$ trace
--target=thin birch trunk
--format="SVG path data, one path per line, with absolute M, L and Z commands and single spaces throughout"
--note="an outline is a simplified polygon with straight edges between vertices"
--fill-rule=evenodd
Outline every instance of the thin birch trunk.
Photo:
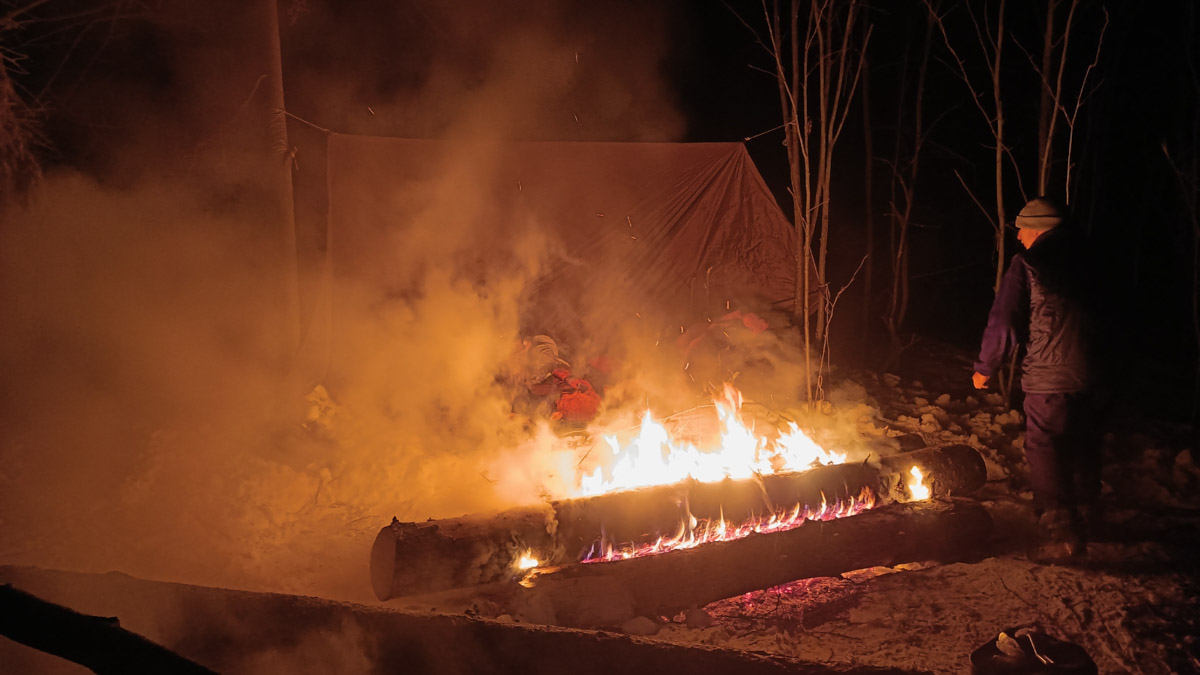
M 995 159 L 997 224 L 996 229 L 996 244 L 997 260 L 994 291 L 998 293 L 1005 269 L 1005 233 L 1004 228 L 1007 221 L 1004 198 L 1003 162 L 1004 150 L 1004 119 L 1001 88 L 1001 59 L 1004 40 L 1004 24 L 1006 0 L 1001 0 L 997 24 L 995 44 L 995 56 L 992 66 L 993 99 L 995 104 Z
M 1055 101 L 1051 95 L 1048 84 L 1044 82 L 1040 91 L 1038 127 L 1038 153 L 1039 161 L 1038 168 L 1037 195 L 1045 194 L 1048 181 L 1048 167 L 1053 133 L 1050 127 L 1051 119 L 1056 113 Z M 1055 13 L 1059 0 L 1048 0 L 1046 7 L 1046 20 L 1043 38 L 1041 68 L 1042 73 L 1050 72 L 1053 57 Z
M 821 347 L 818 368 L 823 367 L 829 352 L 827 324 L 831 313 L 826 279 L 833 147 L 843 127 L 853 94 L 857 89 L 862 66 L 855 70 L 852 82 L 847 76 L 851 39 L 858 0 L 850 0 L 840 46 L 834 44 L 835 0 L 809 0 L 802 30 L 801 0 L 791 0 L 788 20 L 782 20 L 779 2 L 773 3 L 769 12 L 764 9 L 770 34 L 770 49 L 775 62 L 788 154 L 793 212 L 796 230 L 796 290 L 793 306 L 797 321 L 803 324 L 807 396 L 811 402 L 815 393 L 811 356 L 815 345 Z M 788 34 L 788 45 L 784 45 L 784 34 Z
M 865 49 L 861 57 L 864 74 L 862 80 L 861 94 L 862 106 L 865 168 L 864 173 L 865 266 L 864 273 L 864 291 L 861 315 L 862 332 L 864 336 L 868 333 L 871 322 L 874 257 L 874 237 L 875 233 L 873 199 L 873 137 L 871 123 L 869 85 L 869 66 Z M 865 33 L 867 24 L 865 20 L 862 25 Z
M 826 258 L 828 239 L 828 190 L 829 186 L 828 165 L 829 94 L 831 58 L 829 54 L 832 43 L 832 17 L 825 14 L 832 11 L 829 0 L 812 0 L 813 19 L 816 23 L 818 54 L 818 134 L 819 138 L 816 205 L 819 210 L 820 230 L 817 259 L 817 283 L 823 290 L 826 286 Z M 820 343 L 824 338 L 825 302 L 819 302 L 815 324 L 815 338 Z

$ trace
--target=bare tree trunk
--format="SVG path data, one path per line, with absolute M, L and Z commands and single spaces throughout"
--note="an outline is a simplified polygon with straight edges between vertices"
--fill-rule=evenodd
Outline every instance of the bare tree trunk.
M 802 80 L 802 74 L 807 74 L 808 60 L 808 51 L 806 47 L 801 58 L 799 23 L 800 5 L 798 0 L 792 0 L 790 17 L 791 31 L 791 102 L 797 142 L 796 151 L 790 158 L 793 162 L 793 185 L 801 191 L 801 198 L 794 200 L 794 210 L 804 212 L 798 215 L 797 228 L 803 223 L 803 240 L 797 245 L 797 254 L 802 260 L 804 317 L 803 323 L 805 363 L 806 399 L 810 401 L 814 399 L 814 381 L 811 361 L 812 343 L 811 272 L 812 254 L 812 198 L 808 138 L 810 131 L 806 80 Z M 803 184 L 800 183 L 800 165 L 803 169 Z
M 802 320 L 802 340 L 805 356 L 805 397 L 811 400 L 813 387 L 810 353 L 811 348 L 810 303 L 810 244 L 811 234 L 806 200 L 808 199 L 807 174 L 802 183 L 801 166 L 807 171 L 806 142 L 802 135 L 806 134 L 807 120 L 800 117 L 801 108 L 797 99 L 800 85 L 799 72 L 799 41 L 792 39 L 790 45 L 790 73 L 783 60 L 782 25 L 779 13 L 779 3 L 772 4 L 770 19 L 771 48 L 776 61 L 776 69 L 789 165 L 789 192 L 792 197 L 795 234 L 795 261 L 796 279 L 793 316 Z M 792 0 L 788 20 L 790 34 L 795 35 L 798 28 L 799 0 Z
M 1074 22 L 1078 0 L 1073 0 L 1064 31 L 1063 43 L 1064 43 L 1058 80 L 1059 84 L 1056 88 L 1056 100 L 1059 108 L 1065 116 L 1068 130 L 1064 195 L 1066 200 L 1070 201 L 1073 193 L 1075 132 L 1079 113 L 1085 100 L 1089 96 L 1088 85 L 1090 75 L 1098 66 L 1105 34 L 1109 23 L 1109 16 L 1107 10 L 1102 8 L 1104 15 L 1104 23 L 1099 32 L 1094 60 L 1085 70 L 1078 93 L 1071 109 L 1068 111 L 1062 103 L 1061 86 L 1062 73 L 1067 57 L 1067 44 L 1071 27 Z
M 1063 174 L 1062 194 L 1067 203 L 1073 202 L 1074 193 L 1074 142 L 1079 113 L 1089 94 L 1089 81 L 1098 64 L 1109 20 L 1107 10 L 1103 9 L 1104 20 L 1097 37 L 1095 59 L 1084 71 L 1074 101 L 1068 101 L 1064 91 L 1064 82 L 1070 57 L 1070 43 L 1080 4 L 1079 0 L 1071 0 L 1061 33 L 1055 33 L 1055 11 L 1062 0 L 1052 0 L 1047 7 L 1046 27 L 1043 36 L 1043 48 L 1041 64 L 1031 63 L 1041 79 L 1041 106 L 1039 120 L 1038 194 L 1046 194 L 1052 190 L 1053 167 L 1056 159 L 1054 149 L 1060 117 L 1067 129 L 1065 166 Z M 1057 56 L 1054 50 L 1060 46 Z
M 1004 130 L 1004 120 L 1001 90 L 1001 58 L 1004 39 L 1004 21 L 1006 0 L 1001 0 L 995 38 L 995 57 L 992 66 L 993 99 L 995 104 L 995 150 L 996 202 L 997 219 L 996 240 L 997 263 L 994 287 L 995 292 L 999 291 L 1005 267 L 1005 237 L 1004 226 L 1007 221 L 1005 208 L 1003 182 Z
M 897 111 L 897 133 L 892 163 L 891 236 L 891 293 L 885 320 L 889 341 L 888 354 L 883 367 L 886 371 L 898 362 L 902 354 L 913 342 L 902 335 L 910 297 L 909 253 L 908 236 L 914 207 L 920 155 L 927 131 L 924 124 L 923 100 L 931 48 L 934 16 L 931 12 L 927 17 L 921 56 L 916 68 L 917 80 L 913 98 L 912 135 L 910 154 L 904 158 L 904 125 L 906 102 L 902 92 Z M 901 92 L 908 91 L 907 82 L 909 74 L 909 53 L 906 49 L 902 67 Z
M 965 64 L 952 43 L 943 20 L 931 0 L 923 1 L 940 30 L 946 45 L 954 59 L 960 76 L 989 127 L 994 145 L 995 211 L 990 214 L 964 181 L 964 187 L 993 226 L 996 260 L 993 290 L 998 293 L 1005 273 L 1006 253 L 1006 224 L 1004 160 L 1007 155 L 1012 162 L 1019 188 L 1021 184 L 1019 169 L 1005 143 L 1005 120 L 1002 91 L 1002 60 L 1005 32 L 1006 0 L 1000 0 L 992 34 L 992 17 L 986 15 L 986 5 L 982 10 L 985 14 L 983 22 L 974 12 L 971 5 L 967 6 L 968 15 L 974 26 L 979 47 L 987 66 L 991 89 L 992 106 L 990 110 L 984 105 L 983 92 L 977 88 Z M 1011 400 L 1013 375 L 1016 355 L 1014 351 L 1008 366 L 996 378 L 1006 402 Z M 1048 142 L 1052 142 L 1052 130 L 1047 128 Z
M 817 280 L 822 289 L 826 289 L 826 263 L 828 239 L 828 166 L 830 149 L 828 143 L 830 70 L 831 66 L 829 52 L 832 45 L 832 23 L 827 13 L 832 11 L 830 0 L 811 0 L 810 21 L 815 23 L 814 30 L 817 40 L 817 88 L 819 125 L 816 205 L 820 214 L 820 230 L 817 259 Z M 821 302 L 818 306 L 815 324 L 815 336 L 819 343 L 824 338 L 825 303 Z
M 297 245 L 294 211 L 292 173 L 292 155 L 287 133 L 277 0 L 263 0 L 261 8 L 265 15 L 268 56 L 268 118 L 271 162 L 275 165 L 276 196 L 282 267 L 282 296 L 284 309 L 282 342 L 284 366 L 290 367 L 298 351 L 301 331 Z
M 998 13 L 995 19 L 995 31 L 993 35 L 991 16 L 985 16 L 982 22 L 974 12 L 974 5 L 966 4 L 967 14 L 974 27 L 979 48 L 986 66 L 992 90 L 991 94 L 992 108 L 986 107 L 984 93 L 968 71 L 966 63 L 951 40 L 943 19 L 931 0 L 922 0 L 938 27 L 963 82 L 967 87 L 973 101 L 989 127 L 994 145 L 995 205 L 994 211 L 989 211 L 959 174 L 959 180 L 993 227 L 996 257 L 996 264 L 993 289 L 997 293 L 1004 273 L 1005 255 L 1005 224 L 1007 220 L 1004 198 L 1004 159 L 1007 154 L 1012 159 L 1004 140 L 1004 117 L 1001 81 L 1001 60 L 1005 38 L 1004 24 L 1006 5 L 1005 0 L 1000 0 Z M 1018 172 L 1017 177 L 1020 185 L 1020 176 Z M 982 11 L 987 12 L 986 5 Z
M 838 3 L 833 0 L 810 0 L 802 30 L 800 0 L 790 0 L 790 14 L 786 22 L 781 19 L 779 2 L 773 2 L 766 16 L 769 33 L 769 50 L 774 60 L 787 144 L 796 235 L 796 292 L 793 306 L 797 321 L 803 323 L 803 341 L 806 363 L 806 388 L 809 401 L 814 397 L 811 353 L 816 339 L 821 355 L 818 368 L 823 367 L 828 354 L 827 326 L 830 296 L 826 277 L 829 227 L 829 210 L 833 149 L 842 130 L 861 72 L 861 60 L 851 74 L 851 46 L 859 0 Z M 834 26 L 840 27 L 841 34 L 834 39 Z M 817 120 L 809 111 L 815 104 Z M 844 14 L 833 10 L 845 6 Z M 785 33 L 788 37 L 787 48 L 784 44 Z
M 872 322 L 871 312 L 873 283 L 874 248 L 873 168 L 874 162 L 869 89 L 870 73 L 867 54 L 864 50 L 861 59 L 863 74 L 861 92 L 864 146 L 864 200 L 865 248 L 864 293 L 861 314 L 862 334 L 866 335 Z M 862 24 L 865 36 L 867 23 L 865 20 Z M 864 20 L 867 12 L 870 8 L 864 8 Z
M 802 251 L 804 262 L 805 305 L 804 336 L 806 379 L 808 384 L 807 397 L 810 402 L 815 399 L 815 391 L 811 360 L 813 328 L 811 300 L 813 260 L 814 210 L 813 182 L 810 146 L 811 123 L 808 86 L 811 25 L 814 19 L 810 8 L 802 50 L 799 26 L 800 0 L 792 0 L 792 29 L 791 33 L 792 63 L 792 89 L 795 100 L 799 100 L 801 113 L 798 122 L 804 179 L 803 190 L 803 201 L 805 232 L 805 245 Z
M 1048 181 L 1048 159 L 1051 155 L 1052 135 L 1050 128 L 1051 118 L 1056 115 L 1055 103 L 1048 86 L 1044 83 L 1040 91 L 1038 127 L 1038 154 L 1039 160 L 1037 190 L 1038 195 L 1045 194 Z M 1053 57 L 1055 13 L 1059 0 L 1048 0 L 1046 7 L 1046 22 L 1043 36 L 1042 65 L 1042 73 L 1050 72 Z

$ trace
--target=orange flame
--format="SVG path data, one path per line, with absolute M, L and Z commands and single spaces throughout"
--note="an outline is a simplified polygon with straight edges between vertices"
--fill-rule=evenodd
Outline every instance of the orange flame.
M 516 563 L 517 570 L 529 570 L 539 566 L 539 560 L 533 556 L 532 551 L 527 551 L 519 557 Z
M 804 471 L 816 466 L 845 463 L 846 453 L 827 451 L 815 442 L 793 422 L 771 434 L 760 434 L 742 418 L 743 396 L 728 382 L 714 402 L 719 424 L 719 446 L 705 452 L 688 442 L 673 437 L 648 409 L 644 414 L 636 436 L 623 446 L 614 434 L 603 436 L 610 460 L 581 477 L 574 496 L 589 496 L 685 481 L 714 482 L 728 478 L 744 479 L 759 475 Z M 698 519 L 689 512 L 673 534 L 660 536 L 647 541 L 613 542 L 602 536 L 581 558 L 581 562 L 605 562 L 657 554 L 712 542 L 736 540 L 757 533 L 779 532 L 794 529 L 811 520 L 826 520 L 854 515 L 875 506 L 875 493 L 864 487 L 860 493 L 830 503 L 822 493 L 820 505 L 801 504 L 741 523 L 729 522 L 722 513 L 715 519 Z
M 798 504 L 788 510 L 772 514 L 768 517 L 754 518 L 735 526 L 725 520 L 723 513 L 715 520 L 697 519 L 689 514 L 673 536 L 659 536 L 652 542 L 629 542 L 616 544 L 602 540 L 597 542 L 581 561 L 585 563 L 606 562 L 659 554 L 674 550 L 694 548 L 706 543 L 737 540 L 756 533 L 782 532 L 799 527 L 808 521 L 823 521 L 855 515 L 875 506 L 875 496 L 869 487 L 864 487 L 859 494 L 830 504 L 822 493 L 821 505 L 814 507 Z
M 918 501 L 930 499 L 931 493 L 930 488 L 924 484 L 924 476 L 920 469 L 914 465 L 911 469 L 910 473 L 912 477 L 908 484 L 908 489 L 911 497 L 911 501 Z
M 844 463 L 847 454 L 827 451 L 814 442 L 795 423 L 789 422 L 787 430 L 772 438 L 757 434 L 752 423 L 748 427 L 741 415 L 742 395 L 734 386 L 725 383 L 723 392 L 714 402 L 720 426 L 720 448 L 703 452 L 690 443 L 672 438 L 665 427 L 655 420 L 649 409 L 643 415 L 638 435 L 623 448 L 615 435 L 603 437 L 612 454 L 609 464 L 582 476 L 575 496 L 592 496 L 616 491 L 676 483 L 690 478 L 700 482 L 715 482 L 727 478 L 740 479 L 780 472 L 802 471 L 817 465 Z

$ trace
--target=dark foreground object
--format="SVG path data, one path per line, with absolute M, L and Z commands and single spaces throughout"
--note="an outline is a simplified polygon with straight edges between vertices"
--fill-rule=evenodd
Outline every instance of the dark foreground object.
M 864 496 L 864 490 L 882 505 L 906 500 L 910 469 L 915 466 L 922 470 L 935 497 L 966 495 L 978 490 L 987 480 L 983 458 L 969 446 L 952 445 L 896 454 L 868 462 L 824 466 L 801 472 L 711 483 L 686 482 L 585 498 L 563 500 L 505 511 L 418 523 L 394 521 L 379 532 L 371 551 L 371 582 L 380 600 L 512 580 L 523 573 L 514 565 L 523 554 L 530 553 L 544 566 L 568 565 L 577 562 L 603 538 L 614 544 L 652 540 L 660 534 L 672 535 L 689 516 L 716 521 L 719 517 L 734 525 L 765 514 L 785 512 L 797 506 L 817 509 L 823 504 L 834 505 Z
M 960 500 L 918 502 L 880 507 L 855 516 L 827 521 L 811 521 L 791 531 L 754 535 L 734 541 L 708 543 L 695 548 L 613 562 L 572 565 L 539 573 L 522 584 L 498 584 L 393 601 L 397 606 L 432 607 L 459 610 L 481 601 L 498 613 L 508 613 L 534 622 L 577 627 L 615 627 L 634 617 L 667 617 L 723 599 L 805 578 L 836 575 L 863 568 L 929 560 L 952 562 L 972 556 L 987 540 L 993 524 L 985 508 L 976 502 Z
M 6 584 L 0 586 L 0 635 L 33 648 L 80 664 L 101 675 L 121 675 L 138 672 L 177 673 L 181 675 L 213 675 L 214 671 L 199 665 L 121 627 L 115 618 L 85 615 L 49 602 Z
M 825 665 L 722 649 L 675 646 L 605 633 L 500 623 L 461 616 L 419 614 L 305 597 L 238 591 L 141 580 L 119 574 L 85 574 L 0 566 L 0 581 L 60 604 L 91 614 L 120 617 L 122 625 L 218 672 L 259 674 L 308 672 L 397 673 L 452 675 L 522 674 L 622 675 L 684 672 L 694 675 L 737 673 L 750 675 L 903 674 L 918 672 L 898 669 Z M 0 640 L 0 661 L 6 672 L 47 672 L 55 669 L 54 659 L 6 640 Z
M 971 654 L 971 675 L 1097 675 L 1098 667 L 1082 647 L 1035 630 L 1011 629 L 1002 632 L 999 637 L 982 645 Z

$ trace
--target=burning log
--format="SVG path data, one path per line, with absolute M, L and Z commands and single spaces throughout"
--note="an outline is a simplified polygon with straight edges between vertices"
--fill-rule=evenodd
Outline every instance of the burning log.
M 376 594 L 381 600 L 509 580 L 523 576 L 534 559 L 542 566 L 568 564 L 601 557 L 603 543 L 645 542 L 695 519 L 738 525 L 791 510 L 798 518 L 819 519 L 834 515 L 826 509 L 846 508 L 847 504 L 863 506 L 863 498 L 882 504 L 907 499 L 909 472 L 914 465 L 930 478 L 933 497 L 969 494 L 984 484 L 987 471 L 979 454 L 968 446 L 954 445 L 883 457 L 878 464 L 862 463 L 823 466 L 806 471 L 708 483 L 692 481 L 519 508 L 495 514 L 480 514 L 420 523 L 402 523 L 395 519 L 378 534 L 371 553 L 371 580 Z
M 745 538 L 615 562 L 572 566 L 537 572 L 524 582 L 529 588 L 514 592 L 518 612 L 525 611 L 533 619 L 568 627 L 615 627 L 634 616 L 669 617 L 687 609 L 799 579 L 834 575 L 858 569 L 927 560 L 952 561 L 963 559 L 986 541 L 992 522 L 984 506 L 969 501 L 921 501 L 878 508 L 853 517 L 811 522 L 790 531 L 767 534 L 753 534 Z
M 800 579 L 839 574 L 863 568 L 929 560 L 949 562 L 967 558 L 986 541 L 993 525 L 985 508 L 978 503 L 962 500 L 914 502 L 884 506 L 850 518 L 811 522 L 793 530 L 738 539 L 625 560 L 536 570 L 520 583 L 508 582 L 394 600 L 394 606 L 451 612 L 483 607 L 486 611 L 509 614 L 528 622 L 587 628 L 614 628 L 637 616 L 666 617 L 722 599 Z

